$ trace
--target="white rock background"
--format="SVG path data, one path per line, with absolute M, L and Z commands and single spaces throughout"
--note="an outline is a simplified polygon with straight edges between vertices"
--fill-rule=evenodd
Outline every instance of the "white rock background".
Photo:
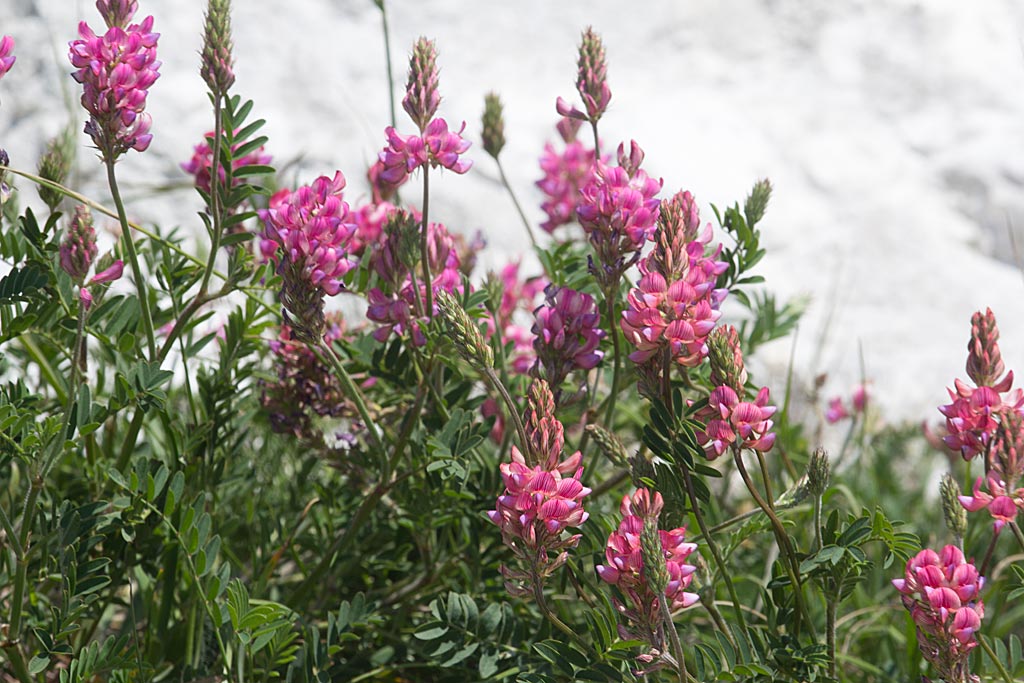
M 508 144 L 502 159 L 532 219 L 540 222 L 537 158 L 545 141 L 555 138 L 555 97 L 574 98 L 576 48 L 581 29 L 590 24 L 605 37 L 613 102 L 600 127 L 606 144 L 634 138 L 647 150 L 646 170 L 664 178 L 666 193 L 689 188 L 710 220 L 710 205 L 741 201 L 756 178 L 770 177 L 776 192 L 763 226 L 768 255 L 759 269 L 780 299 L 808 293 L 814 299 L 796 342 L 797 369 L 804 378 L 828 371 L 826 394 L 846 392 L 860 377 L 858 349 L 861 345 L 875 398 L 891 419 L 937 419 L 945 388 L 962 372 L 971 312 L 990 305 L 999 317 L 1006 363 L 1024 373 L 1024 279 L 1014 260 L 1008 226 L 1016 225 L 1017 243 L 1024 247 L 1024 6 L 1017 0 L 899 0 L 822 3 L 805 0 L 664 0 L 638 3 L 522 1 L 392 0 L 388 3 L 397 86 L 404 85 L 407 52 L 418 35 L 436 38 L 440 50 L 442 113 L 450 121 L 467 120 L 470 137 L 477 142 L 483 95 L 496 89 L 505 101 Z M 234 27 L 238 75 L 235 92 L 255 100 L 277 164 L 300 159 L 287 178 L 301 183 L 339 168 L 348 176 L 350 201 L 367 193 L 363 172 L 381 146 L 388 115 L 380 15 L 371 0 L 234 0 Z M 43 144 L 72 117 L 83 122 L 65 53 L 80 18 L 100 25 L 93 3 L 82 0 L 0 0 L 0 31 L 16 37 L 18 63 L 0 85 L 0 141 L 17 167 L 33 170 Z M 148 101 L 156 135 L 149 152 L 129 155 L 118 167 L 131 196 L 144 196 L 150 187 L 185 180 L 178 168 L 212 120 L 197 68 L 204 1 L 140 0 L 141 12 L 155 15 L 163 67 Z M 491 241 L 491 265 L 524 251 L 526 238 L 489 160 L 477 143 L 470 153 L 477 165 L 467 176 L 446 175 L 433 185 L 432 216 L 467 234 L 481 228 Z M 197 231 L 199 197 L 185 188 L 132 204 L 135 217 Z M 83 135 L 79 182 L 95 197 L 107 198 Z M 781 382 L 792 341 L 765 348 L 766 378 Z M 411 128 L 399 108 L 399 130 Z M 22 183 L 22 202 L 35 195 Z

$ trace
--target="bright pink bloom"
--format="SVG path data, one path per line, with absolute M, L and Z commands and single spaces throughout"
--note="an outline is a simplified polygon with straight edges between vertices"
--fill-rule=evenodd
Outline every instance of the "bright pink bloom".
M 540 465 L 529 467 L 522 453 L 513 445 L 511 462 L 501 464 L 500 469 L 506 488 L 505 493 L 498 497 L 495 509 L 486 514 L 501 529 L 503 541 L 530 570 L 522 572 L 503 567 L 502 572 L 506 579 L 506 586 L 511 593 L 517 595 L 528 592 L 526 587 L 531 581 L 545 578 L 567 561 L 568 550 L 577 546 L 581 538 L 579 534 L 563 537 L 562 532 L 568 528 L 580 526 L 588 517 L 581 500 L 592 491 L 580 483 L 582 454 L 578 452 L 550 468 Z M 558 553 L 553 559 L 550 553 Z
M 348 243 L 355 229 L 349 221 L 349 207 L 341 196 L 346 183 L 344 177 L 339 170 L 333 178 L 321 176 L 308 186 L 302 186 L 293 192 L 275 194 L 268 209 L 257 211 L 265 226 L 260 246 L 264 257 L 278 263 L 278 270 L 282 272 L 286 263 L 300 266 L 301 275 L 312 288 L 319 288 L 329 295 L 336 295 L 343 287 L 341 279 L 356 263 L 348 254 Z
M 545 378 L 556 393 L 568 374 L 575 369 L 591 370 L 603 359 L 603 352 L 597 349 L 606 332 L 599 328 L 600 318 L 594 299 L 590 295 L 570 289 L 549 285 L 545 290 L 546 300 L 535 312 L 535 322 L 531 331 L 537 336 L 534 346 L 537 353 L 537 366 L 543 369 Z
M 978 645 L 974 637 L 984 615 L 984 606 L 978 597 L 985 583 L 973 564 L 967 562 L 959 548 L 948 544 L 939 554 L 927 548 L 908 561 L 903 578 L 894 580 L 893 585 L 902 595 L 903 604 L 910 612 L 918 630 L 919 645 L 924 658 L 933 664 L 944 680 L 957 681 L 967 680 L 967 661 L 970 651 Z
M 393 186 L 401 185 L 415 169 L 429 164 L 432 168 L 441 166 L 462 175 L 472 167 L 472 161 L 460 158 L 472 144 L 461 136 L 466 126 L 465 121 L 457 132 L 449 131 L 447 122 L 442 118 L 436 118 L 428 124 L 422 136 L 414 134 L 403 136 L 390 126 L 386 128 L 385 133 L 388 139 L 388 146 L 378 155 L 383 168 L 378 177 L 382 181 Z
M 14 38 L 8 35 L 4 35 L 0 40 L 0 79 L 9 72 L 16 60 L 16 56 L 12 54 L 15 43 Z
M 559 154 L 551 143 L 546 144 L 540 160 L 540 166 L 545 176 L 535 183 L 545 197 L 540 206 L 548 218 L 540 225 L 542 229 L 549 233 L 561 226 L 573 222 L 581 189 L 594 181 L 594 151 L 577 141 L 567 139 L 565 147 Z M 603 157 L 602 161 L 606 161 L 608 157 Z
M 948 390 L 953 403 L 939 407 L 939 411 L 946 417 L 947 436 L 943 440 L 950 449 L 959 450 L 965 460 L 969 460 L 979 453 L 986 453 L 992 436 L 998 424 L 997 417 L 1004 411 L 1020 411 L 1024 403 L 1024 397 L 1020 389 L 1010 391 L 1014 374 L 1010 371 L 1003 380 L 994 386 L 986 386 L 971 388 L 958 379 L 954 382 L 955 390 Z
M 828 423 L 833 424 L 847 418 L 851 415 L 844 404 L 841 397 L 837 396 L 829 400 L 829 405 L 824 417 Z
M 700 411 L 697 417 L 706 421 L 705 429 L 696 431 L 697 440 L 704 449 L 708 458 L 713 460 L 720 456 L 735 443 L 742 448 L 746 448 L 767 452 L 774 444 L 775 434 L 770 431 L 773 425 L 771 417 L 777 411 L 776 407 L 768 405 L 769 389 L 764 386 L 758 393 L 754 402 L 741 402 L 735 391 L 729 386 L 719 386 L 709 394 L 707 407 Z
M 971 512 L 975 512 L 987 508 L 994 520 L 994 529 L 997 534 L 1005 524 L 1015 521 L 1016 516 L 1019 509 L 1024 509 L 1024 488 L 1017 488 L 1012 491 L 1008 490 L 1007 483 L 1001 479 L 996 471 L 991 471 L 986 480 L 981 477 L 977 478 L 973 488 L 973 496 L 959 496 L 959 500 L 965 509 Z M 987 481 L 988 493 L 981 490 L 983 480 Z
M 92 293 L 87 289 L 94 285 L 110 283 L 121 278 L 123 274 L 123 261 L 117 260 L 110 266 L 93 277 L 83 286 L 79 288 L 79 294 L 80 300 L 84 308 L 88 310 L 93 301 Z
M 833 424 L 857 414 L 861 414 L 865 411 L 868 399 L 868 392 L 864 384 L 858 384 L 853 390 L 851 398 L 851 408 L 848 409 L 842 398 L 838 396 L 830 399 L 828 407 L 825 414 L 825 418 L 828 423 Z
M 79 39 L 70 43 L 69 59 L 77 70 L 71 75 L 85 88 L 80 102 L 91 116 L 84 128 L 106 159 L 113 160 L 129 149 L 144 151 L 149 146 L 152 136 L 149 132 L 151 124 L 150 116 L 144 112 L 149 87 L 157 80 L 161 63 L 156 60 L 156 47 L 159 34 L 152 32 L 153 19 L 150 15 L 140 24 L 132 24 L 124 28 L 115 25 L 98 37 L 84 21 L 79 24 Z
M 602 286 L 610 286 L 618 281 L 622 274 L 640 258 L 640 249 L 653 235 L 660 202 L 656 197 L 663 183 L 650 178 L 643 170 L 633 166 L 634 160 L 626 157 L 620 146 L 619 166 L 613 167 L 598 163 L 593 179 L 582 189 L 576 211 L 578 219 L 596 253 L 597 263 L 591 263 L 591 269 Z
M 180 165 L 183 170 L 194 177 L 195 186 L 207 194 L 210 190 L 210 174 L 213 159 L 210 145 L 214 135 L 214 131 L 209 131 L 205 135 L 202 143 L 195 146 L 192 158 L 187 162 Z M 235 171 L 245 166 L 262 165 L 269 165 L 272 161 L 272 157 L 265 153 L 264 147 L 260 146 L 255 150 L 233 160 L 231 168 Z M 222 187 L 226 181 L 226 170 L 218 163 L 218 177 Z M 244 183 L 244 178 L 233 178 L 233 187 Z M 233 145 L 233 151 L 237 150 L 240 144 Z

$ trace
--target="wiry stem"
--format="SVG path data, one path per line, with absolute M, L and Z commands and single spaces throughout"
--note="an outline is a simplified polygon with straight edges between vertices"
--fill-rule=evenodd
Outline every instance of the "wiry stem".
M 378 428 L 369 411 L 362 393 L 355 384 L 341 362 L 337 355 L 328 343 L 322 340 L 319 346 L 323 354 L 328 360 L 347 395 L 353 402 L 368 432 L 371 445 L 381 454 L 385 453 L 384 445 L 378 432 Z
M 687 683 L 688 677 L 688 673 L 686 668 L 684 655 L 676 627 L 672 618 L 667 599 L 664 592 L 660 592 L 658 598 L 663 624 L 668 633 L 673 655 L 677 662 L 676 669 L 680 683 Z
M 429 165 L 423 165 L 423 191 L 422 214 L 421 257 L 425 291 L 425 315 L 429 318 L 433 316 L 433 305 L 432 278 L 429 261 L 429 240 L 428 219 L 429 197 Z
M 500 159 L 496 157 L 495 159 L 502 183 L 509 195 L 520 218 L 527 232 L 532 247 L 535 252 L 538 248 L 538 243 L 530 223 L 525 214 L 516 195 L 509 182 Z
M 113 160 L 107 159 L 105 163 L 107 171 L 108 183 L 116 209 L 122 232 L 126 252 L 127 252 L 135 281 L 142 318 L 142 322 L 147 341 L 149 359 L 155 359 L 157 354 L 153 320 L 150 309 L 146 281 L 141 269 L 132 234 L 132 229 L 128 221 L 117 183 Z

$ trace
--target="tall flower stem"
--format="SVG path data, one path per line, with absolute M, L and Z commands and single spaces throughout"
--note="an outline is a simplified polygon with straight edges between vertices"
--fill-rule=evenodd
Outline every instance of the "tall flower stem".
M 664 628 L 668 631 L 669 638 L 674 658 L 676 659 L 677 663 L 676 669 L 680 683 L 687 683 L 689 676 L 686 668 L 684 655 L 676 627 L 671 615 L 667 599 L 663 591 L 659 593 L 658 600 Z
M 732 602 L 736 619 L 744 633 L 749 631 L 742 612 L 741 604 L 720 550 L 703 517 L 689 467 L 683 464 L 681 469 L 694 516 L 711 553 L 718 569 L 725 583 Z M 723 633 L 731 643 L 735 645 L 732 633 L 728 630 Z
M 564 634 L 574 643 L 584 650 L 589 651 L 593 649 L 579 634 L 578 632 L 567 625 L 551 610 L 546 601 L 543 590 L 543 582 L 534 570 L 531 582 L 535 601 L 542 613 L 548 621 Z
M 396 106 L 395 104 L 393 68 L 391 56 L 390 35 L 385 0 L 374 0 L 381 12 L 382 27 L 385 51 L 385 56 L 388 90 L 388 94 L 390 117 L 390 123 L 393 128 L 397 126 Z
M 769 518 L 780 549 L 786 559 L 783 563 L 793 587 L 794 595 L 799 614 L 807 624 L 809 630 L 814 633 L 813 623 L 810 618 L 803 598 L 802 585 L 799 580 L 798 562 L 788 534 L 774 510 L 757 489 L 744 465 L 739 448 L 733 446 L 733 453 L 737 468 L 748 490 L 759 506 Z M 794 628 L 795 632 L 799 633 L 800 624 L 797 620 Z
M 828 674 L 831 680 L 836 678 L 836 614 L 838 606 L 838 601 L 831 596 L 826 599 L 826 635 L 828 659 Z
M 618 395 L 621 366 L 620 334 L 616 321 L 616 300 L 613 287 L 608 287 L 605 294 L 609 323 L 609 333 L 612 338 L 613 346 L 613 371 L 607 408 L 605 416 L 605 425 L 609 430 L 613 429 L 614 412 Z
M 355 384 L 331 346 L 322 339 L 319 346 L 322 354 L 326 357 L 348 396 L 355 404 L 358 412 L 369 434 L 369 439 L 373 447 L 381 454 L 385 454 L 385 448 L 376 424 L 370 414 L 362 393 Z
M 210 208 L 212 216 L 211 246 L 207 263 L 200 286 L 198 298 L 205 295 L 218 253 L 223 230 L 223 221 L 220 192 L 220 180 L 219 176 L 221 143 L 223 134 L 221 113 L 222 109 L 222 99 L 220 94 L 214 96 L 214 135 L 211 144 L 212 153 L 210 175 Z
M 534 251 L 538 250 L 538 243 L 530 223 L 525 214 L 507 177 L 502 164 L 499 158 L 495 157 L 496 162 L 502 184 L 508 193 L 519 216 L 527 232 L 532 247 Z
M 124 241 L 125 249 L 128 255 L 137 289 L 139 303 L 142 315 L 142 322 L 147 341 L 149 359 L 156 359 L 157 352 L 152 315 L 150 309 L 146 281 L 141 269 L 132 234 L 132 229 L 128 222 L 123 202 L 120 194 L 112 159 L 105 159 L 108 183 L 115 206 L 120 224 Z
M 428 318 L 433 316 L 433 305 L 432 278 L 429 261 L 429 232 L 428 228 L 429 188 L 429 164 L 422 167 L 423 173 L 422 227 L 421 244 L 421 257 L 425 291 L 425 313 Z
M 1013 683 L 1013 679 L 993 650 L 990 644 L 979 634 L 977 636 L 977 640 L 988 657 L 996 667 L 999 672 L 999 674 L 1005 683 Z
M 492 386 L 495 391 L 499 393 L 506 405 L 510 418 L 514 425 L 524 453 L 532 453 L 524 425 L 518 411 L 518 408 L 507 389 L 492 368 L 484 368 L 483 371 L 485 377 Z

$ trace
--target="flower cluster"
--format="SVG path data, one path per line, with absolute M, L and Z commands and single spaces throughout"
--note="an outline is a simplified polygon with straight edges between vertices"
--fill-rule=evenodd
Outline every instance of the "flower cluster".
M 1002 415 L 993 435 L 988 456 L 988 472 L 986 477 L 978 477 L 974 484 L 972 496 L 959 496 L 959 501 L 967 511 L 975 512 L 986 508 L 994 519 L 994 529 L 997 534 L 1005 524 L 1015 521 L 1018 511 L 1024 509 L 1024 487 L 1018 486 L 1024 472 L 1024 417 L 1018 411 L 1009 411 Z M 982 490 L 983 481 L 987 487 L 987 491 Z
M 974 565 L 966 561 L 962 551 L 955 545 L 946 545 L 939 554 L 929 549 L 923 550 L 907 562 L 904 578 L 892 580 L 893 585 L 901 593 L 904 606 L 909 610 L 917 628 L 919 644 L 923 657 L 932 664 L 945 681 L 969 681 L 968 655 L 978 644 L 975 637 L 984 614 L 984 604 L 978 599 L 985 582 Z
M 322 338 L 325 325 L 323 295 L 336 295 L 343 287 L 341 279 L 355 264 L 347 250 L 347 243 L 355 228 L 349 221 L 349 209 L 341 194 L 346 182 L 340 170 L 332 178 L 321 176 L 308 186 L 303 186 L 294 191 L 283 190 L 272 197 L 268 208 L 257 212 L 265 227 L 260 245 L 263 256 L 277 264 L 277 271 L 284 280 L 281 296 L 294 337 L 307 343 L 318 343 Z
M 282 324 L 278 339 L 269 343 L 276 359 L 277 381 L 261 383 L 261 405 L 268 416 L 273 430 L 278 433 L 289 433 L 299 437 L 314 438 L 313 422 L 314 416 L 327 417 L 337 417 L 343 414 L 348 406 L 338 381 L 331 371 L 306 344 L 296 343 L 290 327 Z M 327 327 L 324 339 L 328 343 L 341 338 L 344 331 L 341 319 L 331 319 Z
M 437 53 L 433 42 L 421 37 L 414 46 L 411 58 L 406 93 L 403 99 L 403 107 L 418 127 L 420 134 L 401 135 L 391 125 L 384 130 L 389 144 L 378 154 L 382 168 L 379 173 L 380 180 L 391 186 L 401 185 L 415 169 L 426 166 L 446 168 L 460 174 L 467 172 L 473 164 L 471 160 L 460 158 L 472 144 L 461 136 L 466 126 L 464 121 L 459 131 L 450 130 L 444 118 L 433 118 L 441 99 L 438 90 L 438 72 L 436 64 Z
M 89 271 L 98 251 L 91 212 L 86 205 L 76 205 L 71 222 L 59 249 L 59 262 L 61 267 L 72 279 L 75 283 L 81 285 Z
M 153 16 L 146 17 L 141 24 L 128 24 L 135 4 L 114 3 L 119 8 L 110 15 L 122 23 L 108 24 L 108 30 L 98 37 L 84 21 L 79 24 L 79 39 L 70 43 L 69 59 L 76 70 L 72 75 L 84 88 L 81 103 L 91 116 L 84 128 L 107 161 L 112 161 L 130 149 L 145 151 L 152 140 L 150 115 L 144 112 L 149 87 L 158 79 L 160 62 L 156 60 L 156 48 L 159 34 L 153 32 Z
M 596 165 L 594 177 L 581 191 L 576 209 L 577 217 L 596 253 L 597 263 L 590 262 L 591 271 L 604 290 L 617 285 L 623 273 L 639 260 L 641 250 L 646 241 L 652 237 L 658 215 L 660 201 L 656 196 L 662 186 L 662 182 L 651 178 L 639 167 L 643 158 L 643 151 L 633 142 L 628 156 L 623 145 L 618 148 L 618 166 L 613 167 L 602 163 Z
M 998 345 L 999 331 L 993 314 L 990 309 L 983 314 L 979 311 L 972 316 L 972 332 L 968 347 L 967 374 L 978 385 L 973 388 L 958 379 L 954 382 L 955 389 L 948 390 L 953 403 L 939 407 L 939 411 L 945 416 L 947 435 L 943 440 L 947 447 L 960 453 L 966 461 L 981 453 L 987 460 L 992 437 L 1000 421 L 1000 417 L 1010 412 L 1021 412 L 1024 407 L 1024 393 L 1021 389 L 1011 390 L 1013 379 L 1012 369 L 1000 380 L 1004 367 Z
M 547 385 L 541 380 L 535 380 L 531 390 L 531 400 L 525 416 L 526 428 L 531 441 L 528 454 L 530 462 L 518 448 L 512 447 L 511 461 L 499 465 L 506 490 L 497 500 L 495 509 L 487 513 L 490 520 L 500 527 L 504 543 L 511 549 L 524 567 L 520 569 L 501 567 L 507 588 L 512 595 L 527 595 L 566 562 L 569 549 L 577 547 L 581 537 L 578 533 L 564 538 L 562 532 L 570 527 L 579 527 L 588 517 L 581 500 L 592 491 L 581 483 L 582 455 L 579 451 L 561 461 L 564 443 L 561 424 L 554 416 L 554 403 Z
M 386 341 L 392 333 L 403 335 L 409 333 L 414 344 L 420 347 L 426 343 L 420 324 L 437 313 L 436 302 L 432 311 L 425 311 L 426 284 L 415 279 L 411 269 L 419 255 L 417 221 L 415 216 L 396 211 L 385 229 L 385 238 L 371 259 L 372 266 L 379 278 L 378 285 L 369 291 L 367 318 L 382 325 L 374 331 L 373 337 L 380 342 Z M 454 239 L 443 224 L 429 223 L 427 240 L 432 292 L 444 291 L 453 293 L 462 291 L 461 263 Z
M 535 310 L 535 322 L 531 330 L 536 337 L 534 345 L 537 357 L 534 371 L 541 370 L 548 383 L 557 391 L 569 373 L 576 369 L 590 370 L 596 366 L 604 356 L 598 348 L 606 333 L 599 328 L 600 318 L 593 296 L 567 288 L 551 285 L 545 288 L 545 302 Z
M 547 217 L 541 225 L 542 229 L 551 234 L 556 228 L 574 222 L 579 194 L 583 188 L 594 181 L 595 151 L 575 139 L 580 123 L 577 119 L 563 118 L 557 127 L 566 147 L 559 153 L 551 143 L 546 144 L 540 160 L 540 166 L 544 175 L 536 184 L 544 196 L 541 207 Z M 607 156 L 602 156 L 601 163 L 607 162 Z
M 189 161 L 180 165 L 185 172 L 194 177 L 195 186 L 203 192 L 208 194 L 211 189 L 211 173 L 213 158 L 211 147 L 214 132 L 210 131 L 205 134 L 202 143 L 194 147 L 193 155 Z M 263 145 L 258 148 L 232 160 L 232 171 L 236 171 L 242 167 L 258 165 L 267 165 L 271 163 L 273 157 L 266 153 Z M 227 181 L 226 169 L 218 163 L 218 179 L 222 187 Z M 233 177 L 231 185 L 236 186 L 244 182 L 243 178 Z M 232 150 L 236 151 L 241 143 L 233 145 Z
M 631 293 L 620 324 L 626 337 L 636 348 L 629 358 L 640 365 L 651 363 L 656 367 L 644 375 L 655 375 L 662 369 L 664 357 L 687 368 L 697 366 L 708 354 L 707 338 L 720 316 L 719 307 L 728 290 L 714 288 L 718 277 L 728 265 L 718 259 L 722 245 L 709 251 L 712 229 L 710 223 L 701 231 L 699 212 L 690 192 L 681 192 L 661 204 L 654 250 L 638 264 L 642 277 Z
M 13 37 L 5 35 L 0 38 L 0 79 L 11 70 L 16 60 L 16 56 L 12 55 L 15 43 Z
M 868 393 L 865 385 L 859 384 L 853 390 L 849 406 L 848 408 L 842 397 L 837 396 L 830 399 L 825 415 L 825 420 L 830 424 L 834 424 L 840 421 L 859 414 L 863 414 L 866 409 L 868 400 Z

